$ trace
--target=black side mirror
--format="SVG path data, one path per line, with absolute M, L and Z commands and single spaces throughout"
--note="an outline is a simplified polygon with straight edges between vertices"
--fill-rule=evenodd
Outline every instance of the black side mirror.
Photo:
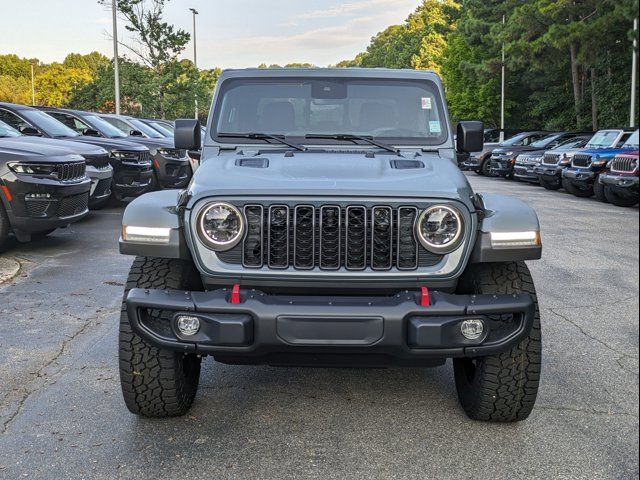
M 42 136 L 42 133 L 36 128 L 29 126 L 21 126 L 19 130 L 23 135 L 30 136 Z
M 130 136 L 139 137 L 143 137 L 144 135 L 141 131 L 137 130 L 130 130 L 129 134 Z
M 82 130 L 82 135 L 86 136 L 99 137 L 101 136 L 100 132 L 97 131 L 97 130 L 90 128 L 86 128 Z
M 484 143 L 484 127 L 483 122 L 477 121 L 461 121 L 457 127 L 456 150 L 460 153 L 469 153 L 482 151 Z
M 202 147 L 201 140 L 202 137 L 201 132 L 201 126 L 199 120 L 191 119 L 179 119 L 175 121 L 174 140 L 175 148 L 179 149 L 200 151 Z

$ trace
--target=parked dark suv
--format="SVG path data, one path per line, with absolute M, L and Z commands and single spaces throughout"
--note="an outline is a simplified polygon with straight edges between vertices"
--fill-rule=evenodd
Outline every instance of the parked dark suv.
M 154 188 L 183 188 L 188 184 L 193 174 L 187 151 L 183 149 L 174 148 L 173 138 L 168 138 L 140 120 L 126 115 L 100 114 L 101 118 L 111 124 L 123 133 L 131 140 L 136 141 L 148 146 L 151 150 L 154 169 Z
M 94 136 L 88 131 L 80 133 L 64 124 L 47 113 L 36 108 L 12 104 L 0 103 L 0 119 L 27 135 L 42 136 L 58 140 L 66 140 L 82 144 L 86 144 L 99 146 L 107 150 L 108 154 L 97 159 L 87 158 L 88 165 L 95 165 L 103 168 L 108 163 L 115 169 L 111 189 L 114 197 L 119 200 L 138 196 L 150 189 L 152 172 L 148 149 L 132 142 L 106 139 Z
M 8 141 L 3 136 L 4 128 L 0 124 L 0 251 L 12 232 L 19 241 L 23 242 L 49 234 L 55 229 L 64 227 L 83 218 L 88 212 L 89 195 L 91 183 L 85 172 L 86 164 L 83 156 L 76 154 L 61 153 L 59 148 L 53 147 L 13 138 Z

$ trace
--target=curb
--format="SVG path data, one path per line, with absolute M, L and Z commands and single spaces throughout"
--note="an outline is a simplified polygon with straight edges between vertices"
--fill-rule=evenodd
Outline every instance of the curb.
M 0 257 L 0 285 L 12 279 L 19 273 L 20 269 L 20 263 L 13 259 L 8 258 Z

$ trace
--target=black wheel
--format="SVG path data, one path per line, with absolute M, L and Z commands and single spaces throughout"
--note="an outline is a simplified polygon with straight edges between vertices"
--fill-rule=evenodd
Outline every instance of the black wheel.
M 614 205 L 621 207 L 632 207 L 636 205 L 639 201 L 638 197 L 634 197 L 622 196 L 618 194 L 612 189 L 608 186 L 605 186 L 604 193 L 607 200 Z
M 562 185 L 565 190 L 570 193 L 577 197 L 586 198 L 590 197 L 594 195 L 594 191 L 592 187 L 587 187 L 586 189 L 582 189 L 578 187 L 567 179 L 563 178 L 562 181 Z
M 541 186 L 548 190 L 558 190 L 562 187 L 556 182 L 551 182 L 541 177 L 539 177 L 539 182 Z
M 186 354 L 152 346 L 134 332 L 130 325 L 124 301 L 121 312 L 119 336 L 119 366 L 122 391 L 127 408 L 133 413 L 148 417 L 168 417 L 184 415 L 190 408 L 195 398 L 199 382 L 201 358 L 193 354 Z M 180 260 L 143 257 L 137 257 L 133 262 L 125 288 L 125 298 L 131 288 L 202 290 L 201 280 L 192 263 Z M 157 315 L 162 317 L 163 311 L 158 311 Z
M 486 157 L 481 161 L 481 165 L 477 173 L 484 176 L 494 176 L 491 172 L 490 157 Z
M 596 178 L 593 189 L 594 195 L 596 199 L 604 203 L 608 203 L 608 201 L 605 195 L 605 186 L 598 181 L 600 180 Z
M 9 235 L 10 229 L 9 218 L 0 199 L 0 252 L 5 245 Z
M 459 293 L 470 294 L 507 294 L 530 293 L 536 302 L 536 313 L 533 327 L 528 337 L 510 350 L 494 356 L 481 357 L 473 359 L 454 359 L 454 372 L 457 392 L 461 404 L 468 417 L 475 420 L 499 422 L 514 422 L 526 419 L 533 409 L 537 396 L 541 367 L 541 339 L 540 320 L 535 287 L 529 271 L 524 262 L 511 263 L 478 264 L 471 267 L 466 273 L 460 284 Z

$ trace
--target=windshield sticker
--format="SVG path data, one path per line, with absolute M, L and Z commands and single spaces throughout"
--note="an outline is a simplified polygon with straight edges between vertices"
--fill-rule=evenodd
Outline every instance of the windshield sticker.
M 422 109 L 426 110 L 430 110 L 432 108 L 431 103 L 431 98 L 429 97 L 422 97 L 421 101 Z
M 429 123 L 429 127 L 430 133 L 435 133 L 440 134 L 441 132 L 441 125 L 439 121 L 430 121 Z

